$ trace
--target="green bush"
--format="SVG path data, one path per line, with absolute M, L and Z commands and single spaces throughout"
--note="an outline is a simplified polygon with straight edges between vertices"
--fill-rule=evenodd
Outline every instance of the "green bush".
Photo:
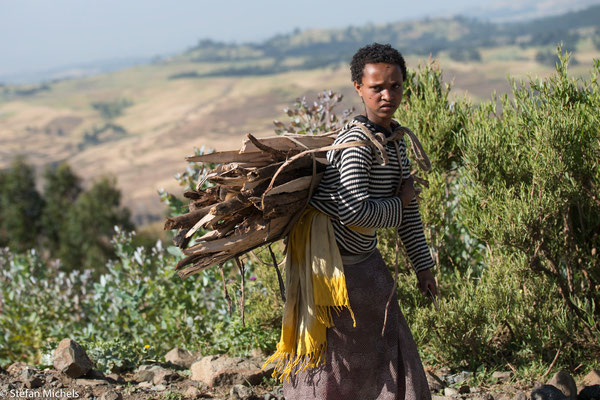
M 420 206 L 427 237 L 432 246 L 441 293 L 438 310 L 416 290 L 416 278 L 403 255 L 398 293 L 402 308 L 426 363 L 476 371 L 482 380 L 492 371 L 510 366 L 531 379 L 542 374 L 558 353 L 556 367 L 597 366 L 600 353 L 600 282 L 598 253 L 600 225 L 600 131 L 600 92 L 598 86 L 600 63 L 596 61 L 589 80 L 569 79 L 564 58 L 551 78 L 513 83 L 513 96 L 474 106 L 464 99 L 451 100 L 451 88 L 443 83 L 441 70 L 433 63 L 410 72 L 398 120 L 418 134 L 433 164 Z M 59 262 L 49 263 L 35 251 L 15 253 L 2 249 L 0 260 L 0 366 L 15 361 L 38 361 L 64 336 L 81 341 L 103 369 L 126 369 L 142 362 L 158 359 L 174 345 L 210 353 L 249 354 L 254 348 L 270 354 L 278 341 L 282 303 L 270 253 L 263 249 L 245 258 L 245 320 L 239 316 L 242 294 L 238 268 L 228 263 L 222 273 L 214 266 L 182 282 L 173 271 L 181 250 L 157 244 L 152 250 L 134 246 L 132 235 L 118 229 L 113 242 L 116 257 L 97 278 L 89 270 L 61 271 Z M 394 233 L 382 229 L 379 247 L 391 270 L 395 260 Z M 178 179 L 184 188 L 194 185 L 203 168 L 192 163 Z M 174 195 L 161 192 L 172 216 L 185 211 L 184 203 Z M 326 111 L 323 107 L 295 128 L 312 126 Z M 230 298 L 231 311 L 223 292 L 223 279 Z M 274 245 L 276 259 L 282 259 L 280 246 Z

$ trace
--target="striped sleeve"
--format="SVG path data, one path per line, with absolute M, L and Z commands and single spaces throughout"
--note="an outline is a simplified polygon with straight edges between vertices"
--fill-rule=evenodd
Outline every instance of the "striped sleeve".
M 400 198 L 394 197 L 379 199 L 371 198 L 369 192 L 369 173 L 373 161 L 372 148 L 365 146 L 345 148 L 339 152 L 339 157 L 332 158 L 340 174 L 340 181 L 337 190 L 339 198 L 338 211 L 340 222 L 345 225 L 373 228 L 396 227 L 402 226 L 402 206 Z M 366 139 L 362 133 L 352 132 L 345 136 L 343 142 Z
M 402 224 L 398 229 L 398 233 L 412 265 L 414 269 L 417 273 L 424 270 L 434 267 L 434 262 L 427 244 L 421 217 L 418 206 L 417 200 L 413 199 L 403 210 L 403 219 Z M 406 155 L 406 147 L 401 147 L 401 157 L 404 171 L 411 171 L 410 161 Z

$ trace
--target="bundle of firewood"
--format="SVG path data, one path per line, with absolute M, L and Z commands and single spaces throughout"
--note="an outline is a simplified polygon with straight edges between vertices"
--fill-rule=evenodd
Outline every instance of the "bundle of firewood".
M 265 244 L 281 239 L 287 234 L 307 204 L 313 191 L 318 184 L 326 165 L 325 152 L 331 148 L 337 131 L 319 135 L 295 135 L 289 134 L 258 139 L 248 134 L 239 151 L 226 151 L 188 157 L 187 161 L 204 163 L 205 171 L 194 190 L 185 192 L 183 196 L 189 199 L 189 212 L 179 216 L 167 218 L 165 230 L 179 229 L 173 241 L 187 255 L 176 266 L 179 276 L 184 278 L 212 265 L 218 265 Z
M 286 134 L 258 139 L 248 133 L 239 151 L 226 151 L 188 157 L 187 161 L 205 163 L 205 170 L 194 191 L 186 191 L 183 196 L 190 199 L 189 212 L 176 217 L 167 218 L 164 230 L 179 229 L 173 241 L 187 255 L 176 266 L 179 276 L 185 278 L 212 265 L 220 265 L 233 258 L 239 264 L 238 257 L 258 247 L 279 240 L 287 235 L 308 203 L 313 192 L 320 180 L 327 163 L 325 156 L 328 150 L 359 146 L 371 146 L 381 163 L 389 162 L 384 146 L 387 139 L 381 135 L 374 135 L 365 127 L 360 125 L 368 140 L 332 145 L 339 130 L 317 135 Z M 417 164 L 426 171 L 430 168 L 430 163 L 421 145 L 412 131 L 400 126 L 397 133 L 409 136 Z M 414 175 L 416 182 L 426 186 L 428 182 Z M 400 136 L 388 140 L 399 140 Z

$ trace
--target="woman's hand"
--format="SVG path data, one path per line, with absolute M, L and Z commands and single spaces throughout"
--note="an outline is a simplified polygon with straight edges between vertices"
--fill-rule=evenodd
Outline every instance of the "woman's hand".
M 403 180 L 402 184 L 401 184 L 399 196 L 401 200 L 403 209 L 409 204 L 410 204 L 415 197 L 414 179 L 411 175 L 408 179 Z
M 430 268 L 417 273 L 418 281 L 418 287 L 422 294 L 427 297 L 430 291 L 432 296 L 437 296 L 438 292 L 437 284 L 434 276 Z

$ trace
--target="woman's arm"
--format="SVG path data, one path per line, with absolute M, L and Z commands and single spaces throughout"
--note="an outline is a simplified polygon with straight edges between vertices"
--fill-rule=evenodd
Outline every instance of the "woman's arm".
M 398 234 L 405 248 L 411 263 L 416 272 L 419 273 L 433 267 L 434 263 L 427 243 L 425 238 L 423 226 L 416 198 L 414 196 L 413 182 L 406 179 L 404 182 L 409 186 L 406 191 L 413 194 L 410 202 L 403 208 L 403 219 L 402 223 L 398 228 Z M 400 147 L 400 155 L 402 162 L 404 171 L 411 171 L 411 165 L 406 153 L 405 146 Z

